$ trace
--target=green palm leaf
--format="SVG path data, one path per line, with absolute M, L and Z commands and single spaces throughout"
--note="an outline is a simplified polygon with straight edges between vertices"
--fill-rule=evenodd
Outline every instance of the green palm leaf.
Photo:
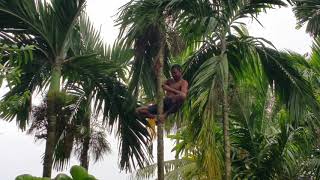
M 306 31 L 311 34 L 315 36 L 319 35 L 320 29 L 319 23 L 318 23 L 320 19 L 319 10 L 319 5 L 320 5 L 319 1 L 315 0 L 297 0 L 293 1 L 295 5 L 293 9 L 293 11 L 298 21 L 297 23 L 298 27 L 302 27 L 303 25 L 307 23 Z

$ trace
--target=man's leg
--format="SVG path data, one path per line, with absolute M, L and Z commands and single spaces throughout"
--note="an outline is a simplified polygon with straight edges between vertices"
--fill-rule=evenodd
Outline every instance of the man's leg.
M 183 101 L 180 96 L 177 96 L 175 99 L 167 98 L 164 99 L 164 110 L 163 114 L 159 116 L 159 119 L 160 123 L 164 123 L 168 115 L 174 113 L 178 111 Z M 157 110 L 157 105 L 152 105 L 150 106 L 144 106 L 136 108 L 136 112 L 140 117 L 147 118 L 156 118 Z
M 151 106 L 143 106 L 141 107 L 136 108 L 136 112 L 138 115 L 139 116 L 140 116 L 144 118 L 154 118 L 157 116 L 151 112 L 150 113 L 150 109 L 153 109 L 149 107 Z M 152 107 L 154 106 L 153 104 Z
M 173 103 L 178 104 L 183 103 L 183 102 L 185 99 L 185 97 L 181 95 L 175 95 L 170 97 Z
M 164 123 L 165 119 L 169 116 L 167 115 L 174 113 L 178 111 L 182 104 L 184 99 L 181 98 L 183 97 L 176 95 L 178 96 L 173 99 L 169 98 L 168 98 L 164 100 L 164 111 L 162 115 L 160 115 L 160 122 L 163 123 Z

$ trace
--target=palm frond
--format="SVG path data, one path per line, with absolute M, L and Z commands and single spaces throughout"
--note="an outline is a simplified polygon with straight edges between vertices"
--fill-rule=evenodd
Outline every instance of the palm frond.
M 312 148 L 310 140 L 311 140 L 311 134 L 308 128 L 300 127 L 295 128 L 288 113 L 284 109 L 276 111 L 277 116 L 269 116 L 264 112 L 267 99 L 253 89 L 244 88 L 239 90 L 239 101 L 234 105 L 245 110 L 231 111 L 233 112 L 232 139 L 234 150 L 234 157 L 235 177 L 243 179 L 243 178 L 280 179 L 294 179 L 299 176 L 301 165 L 301 159 L 309 154 Z M 281 103 L 280 101 L 275 103 Z
M 11 121 L 15 116 L 20 128 L 24 129 L 26 127 L 29 117 L 29 113 L 31 109 L 32 97 L 32 93 L 37 91 L 46 87 L 46 83 L 49 79 L 49 75 L 46 73 L 50 72 L 48 65 L 45 61 L 43 61 L 42 57 L 35 53 L 35 59 L 25 64 L 22 64 L 19 68 L 22 72 L 19 78 L 19 83 L 15 84 L 14 86 L 10 87 L 10 91 L 3 96 L 2 100 L 2 105 L 4 109 L 2 109 L 1 116 L 5 119 Z M 10 105 L 9 104 L 17 100 L 14 106 Z M 14 108 L 17 107 L 17 109 Z
M 186 175 L 190 173 L 194 170 L 195 166 L 195 162 L 191 160 L 183 159 L 174 159 L 176 160 L 172 160 L 166 161 L 164 163 L 165 175 L 165 179 L 182 179 L 188 176 Z M 139 180 L 149 179 L 154 177 L 157 170 L 157 165 L 153 164 L 137 170 L 136 172 L 132 174 L 130 179 Z
M 120 29 L 119 40 L 128 48 L 132 48 L 134 51 L 134 58 L 130 63 L 130 78 L 129 89 L 132 94 L 137 95 L 141 88 L 149 100 L 155 98 L 156 83 L 155 70 L 157 66 L 158 57 L 157 56 L 160 45 L 159 43 L 160 33 L 166 34 L 165 37 L 166 42 L 164 67 L 165 71 L 165 76 L 169 74 L 169 54 L 174 52 L 168 48 L 173 47 L 168 35 L 173 32 L 168 26 L 165 19 L 170 16 L 169 10 L 166 10 L 167 1 L 151 0 L 144 0 L 142 1 L 131 1 L 120 8 L 119 17 L 116 22 L 120 25 Z
M 79 23 L 80 30 L 78 36 L 84 37 L 85 42 L 79 42 L 79 47 L 76 43 L 73 47 L 73 53 L 80 53 L 80 55 L 76 56 L 65 62 L 63 71 L 70 85 L 77 84 L 86 94 L 92 94 L 93 113 L 98 114 L 102 113 L 103 122 L 111 133 L 114 129 L 120 141 L 120 149 L 119 153 L 120 165 L 121 169 L 130 170 L 136 167 L 136 162 L 141 167 L 150 160 L 149 153 L 146 148 L 150 140 L 149 132 L 146 129 L 147 124 L 146 120 L 138 119 L 134 113 L 135 104 L 136 102 L 129 92 L 127 88 L 119 79 L 124 76 L 122 68 L 131 57 L 133 53 L 124 49 L 122 43 L 116 42 L 112 48 L 106 46 L 99 40 L 100 36 L 99 32 L 95 30 L 87 17 L 83 17 Z M 78 89 L 73 92 L 77 93 Z
M 48 23 L 52 21 L 52 17 L 48 16 L 44 16 L 52 13 L 52 8 L 45 8 L 49 6 L 47 2 L 39 1 L 30 1 L 32 0 L 24 1 L 12 1 L 2 0 L 0 3 L 0 11 L 3 17 L 7 17 L 2 19 L 1 25 L 1 30 L 7 29 L 22 29 L 24 33 L 43 37 L 44 41 L 49 47 L 50 54 L 54 54 L 54 48 L 52 45 L 52 40 L 47 37 L 46 30 L 40 24 L 45 23 L 47 28 L 52 30 L 54 29 L 52 24 Z M 43 20 L 39 15 L 40 13 L 44 15 Z
M 315 113 L 319 113 L 319 106 L 313 93 L 313 91 L 310 85 L 303 77 L 295 67 L 294 64 L 298 62 L 293 60 L 291 55 L 287 53 L 279 53 L 271 49 L 266 48 L 264 49 L 258 49 L 259 56 L 261 59 L 261 63 L 264 71 L 269 81 L 269 85 L 275 82 L 275 91 L 279 96 L 281 101 L 288 107 L 290 114 L 292 120 L 296 120 L 300 119 L 307 106 Z
M 92 135 L 91 133 L 90 151 L 90 155 L 91 153 L 94 159 L 94 162 L 96 162 L 100 160 L 106 153 L 110 153 L 111 151 L 111 147 L 109 143 L 109 142 L 106 141 L 106 134 L 102 131 L 93 131 Z
M 320 61 L 320 39 L 318 36 L 316 39 L 315 37 L 312 47 L 312 53 L 310 58 L 310 62 L 311 66 L 315 72 L 319 73 Z
M 320 23 L 318 23 L 320 19 L 319 10 L 319 5 L 320 5 L 319 1 L 313 0 L 293 0 L 294 4 L 293 11 L 298 21 L 297 23 L 298 27 L 302 27 L 303 25 L 307 23 L 306 32 L 307 32 L 315 36 L 318 36 L 320 31 L 320 27 L 318 24 Z
M 103 119 L 110 129 L 117 129 L 117 134 L 120 138 L 120 160 L 121 158 L 120 166 L 128 170 L 135 166 L 135 162 L 137 161 L 138 165 L 142 167 L 145 161 L 148 162 L 148 152 L 145 148 L 149 140 L 149 134 L 145 127 L 147 126 L 147 121 L 137 118 L 134 112 L 135 105 L 133 98 L 128 92 L 127 88 L 115 78 L 107 75 L 110 74 L 104 70 L 108 70 L 105 63 L 97 62 L 99 64 L 93 64 L 94 61 L 90 61 L 90 66 L 83 65 L 79 66 L 75 66 L 75 63 L 71 63 L 67 65 L 69 70 L 74 69 L 76 70 L 68 72 L 74 72 L 77 78 L 83 80 L 83 82 L 87 82 L 87 78 L 90 78 L 90 81 L 93 87 L 92 90 L 93 96 L 95 97 L 94 106 L 96 113 L 103 112 Z M 100 67 L 102 71 L 98 71 Z M 77 73 L 81 72 L 81 74 Z
M 54 163 L 54 167 L 58 170 L 63 170 L 67 166 L 69 161 L 71 157 L 72 149 L 73 151 L 74 140 L 76 136 L 74 125 L 73 126 L 74 121 L 72 122 L 69 121 L 69 117 L 73 110 L 71 105 L 75 99 L 65 94 L 63 95 L 60 96 L 64 96 L 58 104 L 57 109 L 59 109 L 57 116 L 57 126 L 55 134 L 56 136 L 54 152 L 53 157 Z M 28 134 L 35 134 L 36 140 L 40 140 L 48 138 L 47 137 L 48 119 L 48 112 L 47 99 L 43 99 L 45 100 L 39 106 L 33 107 L 32 114 L 31 113 L 32 118 L 32 122 L 30 127 L 28 130 Z
M 78 17 L 84 6 L 85 0 L 75 0 L 67 1 L 55 0 L 50 2 L 44 1 L 34 1 L 30 0 L 24 1 L 12 1 L 2 0 L 0 3 L 0 12 L 3 17 L 8 17 L 2 19 L 1 24 L 1 30 L 12 29 L 22 29 L 25 34 L 29 34 L 40 38 L 39 48 L 44 50 L 44 52 L 48 52 L 47 56 L 53 58 L 56 56 L 61 56 L 61 54 L 68 45 L 68 40 L 73 29 L 75 23 Z M 16 31 L 17 33 L 20 31 Z

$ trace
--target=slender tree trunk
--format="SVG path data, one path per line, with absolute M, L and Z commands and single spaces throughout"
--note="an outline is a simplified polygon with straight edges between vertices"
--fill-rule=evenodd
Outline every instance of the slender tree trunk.
M 43 166 L 43 177 L 51 177 L 51 174 L 53 162 L 53 156 L 55 145 L 56 121 L 57 123 L 56 104 L 56 99 L 58 95 L 59 97 L 60 87 L 61 67 L 60 60 L 57 60 L 58 63 L 55 64 L 52 69 L 52 75 L 49 89 L 48 94 L 48 123 L 47 136 Z
M 229 121 L 228 99 L 228 94 L 229 93 L 225 92 L 223 94 L 223 123 L 224 141 L 225 159 L 225 179 L 227 180 L 231 180 L 231 161 L 230 154 L 231 148 L 229 136 Z
M 86 130 L 85 131 L 85 135 L 83 141 L 83 146 L 80 157 L 80 165 L 86 169 L 87 171 L 89 167 L 89 157 L 88 152 L 89 154 L 89 149 L 91 133 L 90 119 L 91 115 L 91 100 L 92 94 L 90 94 L 88 98 L 87 107 L 86 109 L 87 111 L 83 120 L 83 126 L 84 126 Z
M 159 64 L 159 69 L 157 72 L 157 110 L 158 114 L 157 121 L 160 122 L 159 115 L 163 115 L 163 92 L 162 88 L 163 80 L 162 74 L 163 70 L 164 54 L 164 46 L 165 46 L 163 34 L 161 34 L 160 37 L 160 48 L 158 54 L 159 60 L 158 58 Z M 158 176 L 158 180 L 164 180 L 164 151 L 163 132 L 163 125 L 162 123 L 158 123 L 157 130 L 157 162 Z
M 229 114 L 228 95 L 228 91 L 229 81 L 228 76 L 229 78 L 229 72 L 228 61 L 226 55 L 226 38 L 223 32 L 223 35 L 221 39 L 221 47 L 222 47 L 221 51 L 221 55 L 223 66 L 223 115 L 223 125 L 224 141 L 225 161 L 225 180 L 231 180 L 231 161 L 230 154 L 231 148 L 229 134 Z
M 86 134 L 83 141 L 83 147 L 81 152 L 80 161 L 80 165 L 86 169 L 87 171 L 89 167 L 89 160 L 88 156 L 90 140 L 90 120 L 84 120 L 86 121 L 84 125 L 85 125 L 86 130 Z

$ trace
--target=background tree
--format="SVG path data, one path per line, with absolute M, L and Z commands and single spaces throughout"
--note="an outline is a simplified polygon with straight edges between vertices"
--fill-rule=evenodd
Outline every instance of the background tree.
M 130 74 L 129 90 L 137 96 L 142 91 L 146 96 L 147 100 L 152 100 L 157 95 L 158 114 L 162 114 L 163 108 L 163 94 L 161 86 L 163 82 L 163 66 L 164 68 L 164 74 L 168 75 L 169 54 L 173 52 L 169 48 L 176 45 L 179 41 L 173 42 L 170 35 L 175 35 L 175 32 L 170 27 L 170 22 L 171 12 L 167 10 L 165 1 L 153 0 L 143 0 L 139 1 L 131 1 L 123 6 L 120 10 L 119 17 L 117 21 L 120 26 L 120 39 L 125 43 L 127 48 L 134 48 L 134 59 L 132 63 Z M 158 179 L 163 179 L 164 177 L 163 161 L 164 157 L 163 150 L 163 124 L 159 123 L 157 128 L 158 152 Z
M 298 27 L 302 27 L 305 23 L 307 25 L 306 28 L 306 32 L 307 32 L 314 36 L 318 36 L 320 31 L 320 28 L 318 24 L 320 16 L 319 11 L 320 7 L 319 9 L 320 2 L 315 0 L 294 0 L 292 1 L 294 5 L 293 7 L 293 11 L 297 19 L 297 25 Z
M 132 115 L 134 111 L 134 105 L 129 104 L 132 102 L 124 84 L 119 81 L 117 74 L 119 68 L 113 63 L 102 61 L 103 57 L 97 53 L 87 51 L 79 52 L 75 45 L 85 43 L 83 36 L 80 36 L 78 23 L 84 7 L 85 1 L 79 0 L 68 1 L 54 0 L 50 2 L 42 1 L 6 1 L 0 1 L 0 10 L 2 17 L 0 30 L 2 34 L 14 34 L 14 40 L 4 35 L 3 37 L 18 44 L 33 44 L 35 47 L 35 60 L 25 65 L 21 68 L 23 72 L 20 78 L 21 82 L 15 86 L 6 94 L 2 100 L 3 106 L 8 108 L 2 111 L 2 116 L 9 121 L 16 117 L 18 122 L 23 125 L 26 125 L 31 107 L 31 96 L 26 98 L 23 104 L 19 104 L 19 108 L 14 109 L 8 106 L 15 98 L 21 101 L 22 95 L 26 92 L 34 93 L 48 90 L 47 95 L 47 108 L 48 122 L 46 150 L 44 160 L 44 167 L 43 176 L 50 177 L 52 164 L 52 159 L 57 140 L 57 120 L 60 109 L 60 103 L 64 101 L 65 93 L 61 91 L 61 82 L 77 83 L 84 82 L 89 79 L 94 86 L 94 96 L 96 100 L 94 105 L 98 112 L 103 112 L 103 118 L 112 130 L 115 124 L 120 138 L 121 157 L 120 164 L 122 168 L 128 169 L 137 162 L 141 166 L 145 162 L 147 150 L 143 147 L 141 143 L 148 143 L 148 133 L 145 129 L 146 122 L 142 120 L 138 120 Z M 132 131 L 132 129 L 140 129 L 138 132 Z M 97 38 L 95 33 L 91 37 Z M 97 51 L 102 52 L 101 48 Z M 111 54 L 105 54 L 106 57 Z
M 180 6 L 182 12 L 179 20 L 177 23 L 183 33 L 183 37 L 187 37 L 192 40 L 201 38 L 203 42 L 200 48 L 186 63 L 186 71 L 185 76 L 191 82 L 190 95 L 189 93 L 192 117 L 187 115 L 185 119 L 193 119 L 193 128 L 197 142 L 204 142 L 198 146 L 207 151 L 203 153 L 202 164 L 209 170 L 209 178 L 215 178 L 218 176 L 211 167 L 220 167 L 207 164 L 212 163 L 218 164 L 218 159 L 208 155 L 216 154 L 219 158 L 217 151 L 211 151 L 216 147 L 214 144 L 216 138 L 213 130 L 216 126 L 212 123 L 212 119 L 222 119 L 227 120 L 230 116 L 226 115 L 229 110 L 228 101 L 232 94 L 228 88 L 236 86 L 237 79 L 241 78 L 241 76 L 248 76 L 248 72 L 244 71 L 250 67 L 258 67 L 262 71 L 251 71 L 251 76 L 259 77 L 262 86 L 275 85 L 275 93 L 279 95 L 281 102 L 285 104 L 289 111 L 290 118 L 297 120 L 301 117 L 304 108 L 307 103 L 317 113 L 318 106 L 310 86 L 288 60 L 273 49 L 268 48 L 263 44 L 268 44 L 272 46 L 269 42 L 261 38 L 250 37 L 242 27 L 243 23 L 239 23 L 240 19 L 249 16 L 255 18 L 262 10 L 270 8 L 274 5 L 286 5 L 280 1 L 252 2 L 238 1 L 229 6 L 227 2 L 222 1 L 215 4 L 205 1 L 182 3 L 182 1 L 176 1 L 170 4 L 174 9 Z M 230 173 L 231 169 L 228 159 L 228 142 L 225 145 L 225 162 L 227 169 L 225 174 L 227 179 L 231 178 Z M 208 137 L 214 140 L 207 141 Z M 226 97 L 225 91 L 229 93 Z M 227 134 L 224 135 L 228 141 Z M 293 90 L 288 93 L 288 89 Z M 224 123 L 226 128 L 228 123 Z M 207 149 L 211 149 L 210 154 Z
M 60 92 L 60 81 L 62 65 L 63 61 L 67 59 L 67 53 L 69 42 L 68 40 L 71 36 L 75 22 L 83 7 L 85 1 L 77 0 L 65 2 L 63 1 L 52 1 L 50 4 L 42 1 L 6 1 L 4 0 L 0 2 L 1 15 L 7 18 L 2 18 L 1 27 L 2 31 L 6 31 L 11 33 L 15 33 L 15 28 L 24 31 L 24 34 L 28 34 L 38 38 L 37 49 L 44 54 L 42 54 L 45 60 L 45 64 L 48 71 L 51 76 L 50 81 L 50 86 L 48 92 L 48 131 L 44 160 L 43 177 L 51 177 L 52 158 L 54 146 L 56 125 L 55 104 Z M 29 89 L 33 89 L 32 85 Z
M 224 128 L 225 170 L 225 178 L 230 180 L 231 174 L 230 145 L 228 131 L 229 127 L 228 122 L 229 116 L 229 101 L 231 97 L 230 86 L 235 86 L 236 80 L 243 76 L 247 76 L 244 70 L 251 66 L 258 67 L 262 71 L 251 71 L 252 75 L 261 78 L 261 86 L 266 86 L 276 84 L 275 88 L 275 92 L 280 95 L 280 99 L 282 103 L 286 104 L 291 118 L 298 120 L 301 116 L 304 105 L 308 104 L 317 112 L 318 106 L 310 86 L 285 58 L 279 55 L 277 51 L 266 47 L 265 44 L 272 46 L 272 44 L 261 38 L 255 38 L 248 35 L 242 27 L 243 23 L 240 23 L 240 19 L 247 17 L 255 18 L 262 11 L 276 6 L 285 6 L 286 4 L 281 1 L 266 1 L 262 2 L 236 1 L 233 2 L 221 1 L 213 3 L 209 1 L 188 1 L 188 4 L 181 1 L 163 1 L 155 7 L 165 6 L 168 12 L 178 12 L 173 20 L 175 25 L 183 37 L 194 46 L 200 45 L 201 47 L 187 60 L 185 77 L 191 82 L 190 95 L 189 112 L 191 116 L 187 114 L 186 119 L 192 119 L 196 123 L 191 123 L 191 125 L 200 148 L 204 150 L 202 153 L 202 164 L 208 172 L 209 178 L 213 179 L 219 177 L 219 158 L 216 141 L 216 135 L 213 129 L 217 127 L 212 119 L 223 119 Z M 147 10 L 153 9 L 151 5 L 156 4 L 156 2 L 147 1 L 146 5 L 141 7 L 150 7 L 146 10 L 132 11 L 141 16 L 136 16 L 132 13 L 126 18 L 137 21 L 140 26 L 129 26 L 128 30 L 128 34 L 140 33 L 142 28 L 152 21 L 148 19 L 143 19 L 140 13 L 146 14 Z M 139 1 L 135 3 L 136 7 L 144 3 Z M 293 91 L 286 92 L 288 87 Z M 145 53 L 142 49 L 140 52 Z M 142 43 L 149 45 L 150 43 Z

